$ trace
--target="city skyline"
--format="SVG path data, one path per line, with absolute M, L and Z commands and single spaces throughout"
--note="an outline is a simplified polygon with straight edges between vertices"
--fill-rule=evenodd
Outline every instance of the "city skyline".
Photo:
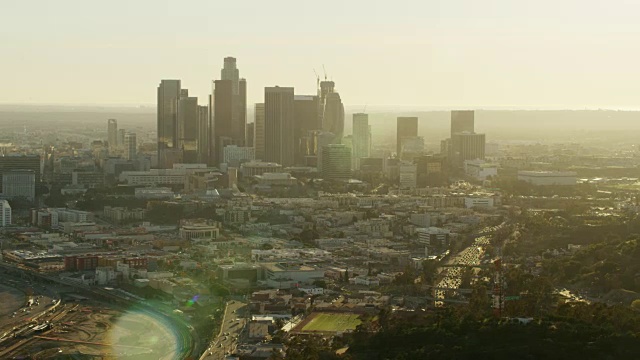
M 190 11 L 166 4 L 151 7 L 149 2 L 127 3 L 127 12 L 112 4 L 90 10 L 80 2 L 69 1 L 62 4 L 41 4 L 42 11 L 33 15 L 29 26 L 23 26 L 18 15 L 29 10 L 26 3 L 15 2 L 5 5 L 3 24 L 9 28 L 22 28 L 20 32 L 3 32 L 6 54 L 0 62 L 7 71 L 2 77 L 14 86 L 0 91 L 2 103 L 87 104 L 154 104 L 153 96 L 145 90 L 160 78 L 179 78 L 188 83 L 195 97 L 208 95 L 210 80 L 218 76 L 218 59 L 231 55 L 243 59 L 243 73 L 251 82 L 248 89 L 248 104 L 260 102 L 263 87 L 280 83 L 310 94 L 314 87 L 314 69 L 324 78 L 322 64 L 326 65 L 328 79 L 339 79 L 341 93 L 353 104 L 403 105 L 445 107 L 635 108 L 640 72 L 636 66 L 640 53 L 629 46 L 638 30 L 633 14 L 638 13 L 640 5 L 620 2 L 615 4 L 580 4 L 580 13 L 575 11 L 576 1 L 562 2 L 541 1 L 532 7 L 498 0 L 487 5 L 464 1 L 448 3 L 410 2 L 413 11 L 406 13 L 403 6 L 386 6 L 379 2 L 354 2 L 341 6 L 341 11 L 331 14 L 335 25 L 328 29 L 318 26 L 326 16 L 306 4 L 282 3 L 285 11 L 277 12 L 267 5 L 254 5 L 249 13 L 246 4 L 224 4 L 222 10 L 230 16 L 215 22 L 207 21 L 213 4 L 196 0 L 201 11 Z M 179 36 L 160 27 L 170 19 L 182 30 Z M 221 30 L 240 21 L 250 24 L 231 34 Z M 384 92 L 375 84 L 382 78 L 387 80 Z M 175 42 L 180 42 L 183 52 L 173 51 Z M 188 59 L 178 55 L 185 51 L 192 55 Z

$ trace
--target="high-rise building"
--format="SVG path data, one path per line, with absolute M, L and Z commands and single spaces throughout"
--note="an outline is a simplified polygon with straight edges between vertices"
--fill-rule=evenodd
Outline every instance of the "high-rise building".
M 10 205 L 8 201 L 4 200 L 0 200 L 0 227 L 4 227 L 9 226 L 12 224 L 12 210 Z
M 323 121 L 323 130 L 336 134 L 336 141 L 339 142 L 342 138 L 344 130 L 344 108 L 339 93 L 328 93 L 325 102 Z
M 12 198 L 23 197 L 30 201 L 35 201 L 35 194 L 36 176 L 34 171 L 30 170 L 11 170 L 9 171 L 4 171 L 2 175 L 2 193 L 4 197 Z
M 265 118 L 265 110 L 264 103 L 256 103 L 254 113 L 254 138 L 253 143 L 255 150 L 255 157 L 260 160 L 264 160 L 265 152 L 265 126 L 264 122 Z
M 344 107 L 340 97 L 339 93 L 335 91 L 335 83 L 332 81 L 322 81 L 318 90 L 319 98 L 319 115 L 321 119 L 320 123 L 322 127 L 322 130 L 333 133 L 335 136 L 335 142 L 340 143 L 341 142 L 344 130 Z
M 319 108 L 319 100 L 318 96 L 310 95 L 294 95 L 294 114 L 295 118 L 294 123 L 295 151 L 295 163 L 299 165 L 304 164 L 306 143 L 306 137 L 309 131 L 322 129 L 322 127 L 319 121 L 319 116 L 318 112 Z
M 177 134 L 178 110 L 178 103 L 181 93 L 181 84 L 180 80 L 162 80 L 157 90 L 157 124 L 158 152 L 158 168 L 171 168 L 174 161 L 180 158 L 175 152 L 179 152 Z
M 246 80 L 239 77 L 239 71 L 236 65 L 236 59 L 232 57 L 226 57 L 224 60 L 224 66 L 221 72 L 221 80 L 214 81 L 214 86 L 212 100 L 212 112 L 213 116 L 210 120 L 212 123 L 211 128 L 213 132 L 213 136 L 210 140 L 211 144 L 211 158 L 216 165 L 222 162 L 224 146 L 232 144 L 240 146 L 244 146 L 246 134 Z
M 125 141 L 124 139 L 125 147 L 124 145 L 125 152 L 125 156 L 126 160 L 135 160 L 137 156 L 137 140 L 136 133 L 128 132 L 125 135 Z
M 278 163 L 286 167 L 294 165 L 294 87 L 265 87 L 265 161 Z
M 404 138 L 414 138 L 418 136 L 418 117 L 397 117 L 397 155 L 400 159 L 402 150 L 402 143 Z
M 197 139 L 197 143 L 198 163 L 208 163 L 209 149 L 209 136 L 210 132 L 209 125 L 209 110 L 207 106 L 202 106 L 198 105 L 197 110 L 197 120 L 198 126 Z
M 3 173 L 12 170 L 31 170 L 35 175 L 35 180 L 36 184 L 39 184 L 41 180 L 41 159 L 39 155 L 8 155 L 4 156 L 0 156 L 0 188 L 2 188 L 2 183 L 1 181 Z
M 352 162 L 352 168 L 359 170 L 360 168 L 360 159 L 370 157 L 371 147 L 371 129 L 368 120 L 368 114 L 361 113 L 353 114 L 353 124 L 352 149 L 353 153 Z
M 465 160 L 485 159 L 485 134 L 479 134 L 467 132 L 463 132 L 461 133 L 456 133 L 452 135 L 451 142 L 452 164 L 459 168 L 461 168 Z
M 464 132 L 475 133 L 474 124 L 474 110 L 452 110 L 451 113 L 451 136 L 456 133 L 460 133 Z
M 254 133 L 255 129 L 254 128 L 255 124 L 256 123 L 252 122 L 247 124 L 246 131 L 246 136 L 245 145 L 248 147 L 254 147 Z
M 224 60 L 223 67 L 221 71 L 221 80 L 227 80 L 231 81 L 232 85 L 232 90 L 234 94 L 239 94 L 239 80 L 240 82 L 239 70 L 237 67 L 237 63 L 236 58 L 232 57 L 225 57 Z
M 322 175 L 324 179 L 348 179 L 351 175 L 351 149 L 343 144 L 329 144 L 321 148 L 322 157 L 321 155 L 322 167 Z
M 117 120 L 115 119 L 108 119 L 107 140 L 109 149 L 113 149 L 117 147 Z
M 125 140 L 126 129 L 119 129 L 117 135 L 117 147 L 122 149 L 125 145 Z
M 189 97 L 186 89 L 181 89 L 185 92 L 178 102 L 178 113 L 177 132 L 178 148 L 182 151 L 184 163 L 199 163 L 198 150 L 199 124 L 199 116 L 198 101 L 197 97 Z

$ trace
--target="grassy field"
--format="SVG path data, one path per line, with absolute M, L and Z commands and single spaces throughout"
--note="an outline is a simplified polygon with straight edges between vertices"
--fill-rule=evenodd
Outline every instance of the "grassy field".
M 328 332 L 339 332 L 353 330 L 361 323 L 358 315 L 353 314 L 331 313 L 318 313 L 302 329 L 303 332 L 309 331 Z

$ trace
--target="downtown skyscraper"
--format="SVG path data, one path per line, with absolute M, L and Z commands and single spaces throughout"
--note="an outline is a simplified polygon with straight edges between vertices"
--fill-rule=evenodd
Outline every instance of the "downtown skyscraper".
M 178 126 L 178 103 L 181 93 L 181 80 L 162 80 L 157 89 L 157 136 L 158 168 L 171 168 L 173 164 L 181 162 L 181 152 L 178 146 L 178 136 L 177 132 Z
M 368 114 L 361 113 L 353 114 L 353 125 L 352 148 L 352 168 L 357 169 L 361 168 L 359 162 L 361 158 L 365 158 L 370 156 L 371 146 L 371 130 L 368 119 Z
M 224 59 L 224 66 L 221 72 L 221 80 L 214 80 L 211 101 L 210 119 L 212 132 L 210 140 L 210 161 L 213 165 L 217 165 L 221 163 L 223 159 L 224 147 L 228 145 L 233 145 L 244 146 L 246 139 L 246 80 L 239 77 L 239 71 L 236 65 L 236 59 L 232 57 L 228 57 Z
M 278 163 L 285 167 L 294 165 L 294 150 L 295 146 L 294 135 L 294 87 L 265 87 L 264 117 L 265 161 Z
M 403 140 L 410 138 L 416 138 L 418 135 L 418 117 L 397 117 L 397 155 L 400 159 L 402 152 L 403 144 Z
M 117 132 L 118 128 L 117 121 L 116 119 L 108 119 L 108 125 L 107 134 L 108 134 L 107 138 L 108 144 L 109 149 L 113 151 L 117 146 Z
M 344 106 L 341 100 L 339 93 L 335 91 L 335 83 L 332 81 L 325 81 L 320 82 L 320 88 L 318 89 L 319 97 L 319 104 L 320 108 L 319 113 L 321 118 L 322 130 L 335 134 L 335 142 L 340 144 L 344 130 Z
M 456 133 L 460 133 L 464 132 L 475 133 L 474 124 L 474 110 L 451 110 L 451 138 Z

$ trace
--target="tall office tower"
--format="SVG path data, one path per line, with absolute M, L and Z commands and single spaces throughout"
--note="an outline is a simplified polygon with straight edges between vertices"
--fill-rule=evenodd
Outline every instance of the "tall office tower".
M 294 165 L 294 87 L 265 87 L 265 155 L 265 161 L 278 163 L 285 167 Z
M 137 140 L 136 133 L 127 132 L 125 135 L 125 141 L 124 139 L 125 147 L 124 145 L 125 151 L 125 156 L 126 160 L 135 160 L 137 156 Z
M 198 126 L 197 137 L 197 143 L 198 163 L 208 163 L 209 149 L 209 136 L 210 132 L 209 127 L 209 110 L 207 106 L 203 106 L 197 105 L 197 122 Z
M 294 114 L 295 118 L 294 123 L 295 159 L 295 163 L 299 165 L 304 165 L 306 144 L 306 137 L 309 131 L 321 129 L 318 112 L 319 106 L 319 100 L 317 96 L 311 95 L 294 95 Z
M 462 167 L 465 160 L 485 159 L 485 134 L 479 134 L 467 132 L 453 134 L 451 140 L 452 164 L 458 168 Z
M 254 133 L 255 129 L 254 128 L 255 124 L 256 123 L 252 122 L 247 124 L 246 131 L 246 136 L 245 145 L 248 147 L 254 147 Z
M 116 146 L 117 148 L 117 120 L 115 119 L 108 119 L 108 139 L 107 137 L 108 145 L 109 149 L 115 149 Z
M 31 170 L 12 170 L 8 171 L 4 171 L 2 175 L 2 192 L 3 196 L 11 198 L 23 197 L 30 201 L 34 201 L 35 197 L 36 173 Z
M 318 90 L 319 102 L 319 111 L 320 123 L 323 130 L 334 134 L 336 143 L 340 143 L 344 132 L 344 107 L 340 97 L 339 93 L 335 91 L 335 83 L 332 81 L 322 81 Z
M 35 180 L 36 184 L 39 184 L 41 180 L 41 159 L 39 155 L 8 155 L 4 156 L 0 156 L 0 188 L 2 188 L 2 174 L 11 170 L 31 170 L 35 175 Z
M 460 133 L 464 132 L 475 133 L 474 124 L 474 110 L 452 110 L 451 113 L 451 136 L 456 133 Z
M 9 226 L 12 224 L 12 210 L 10 205 L 8 201 L 4 200 L 0 200 L 0 227 L 4 227 Z
M 119 129 L 117 135 L 117 147 L 122 148 L 125 146 L 125 139 L 126 129 Z
M 322 175 L 324 179 L 348 179 L 351 175 L 351 149 L 343 144 L 330 144 L 323 147 L 321 151 L 322 155 Z
M 178 114 L 177 131 L 178 149 L 182 150 L 183 162 L 186 163 L 198 163 L 198 156 L 199 116 L 198 101 L 197 97 L 189 97 L 186 93 L 178 100 Z M 181 89 L 184 91 L 187 89 Z
M 216 165 L 222 162 L 223 152 L 224 146 L 231 144 L 240 146 L 244 146 L 246 134 L 246 91 L 247 89 L 246 80 L 239 77 L 239 71 L 236 66 L 236 59 L 232 57 L 228 57 L 224 59 L 224 66 L 221 72 L 221 80 L 215 80 L 212 99 L 212 108 L 213 118 L 211 119 L 212 125 L 213 136 L 210 140 L 211 144 L 212 163 Z
M 55 149 L 53 145 L 49 145 L 44 147 L 44 154 L 43 165 L 42 169 L 43 173 L 42 181 L 49 183 L 53 181 L 54 174 L 55 156 Z
M 232 90 L 234 94 L 239 94 L 239 83 L 240 79 L 239 74 L 239 70 L 237 67 L 236 58 L 232 57 L 225 57 L 223 67 L 221 71 L 221 80 L 228 80 L 232 82 Z
M 418 136 L 418 117 L 397 117 L 397 155 L 400 159 L 402 150 L 402 142 L 404 138 L 413 138 Z
M 255 103 L 254 120 L 254 138 L 253 143 L 255 150 L 255 155 L 256 159 L 263 160 L 265 159 L 265 119 L 265 103 Z
M 353 154 L 352 161 L 352 168 L 358 170 L 361 168 L 359 162 L 361 158 L 366 158 L 370 157 L 371 147 L 371 133 L 368 118 L 368 114 L 361 113 L 353 114 L 353 123 L 352 150 Z
M 178 103 L 181 93 L 181 84 L 180 80 L 162 80 L 157 90 L 157 116 L 158 168 L 171 168 L 174 161 L 180 157 L 175 153 L 179 152 L 177 137 L 178 109 Z

